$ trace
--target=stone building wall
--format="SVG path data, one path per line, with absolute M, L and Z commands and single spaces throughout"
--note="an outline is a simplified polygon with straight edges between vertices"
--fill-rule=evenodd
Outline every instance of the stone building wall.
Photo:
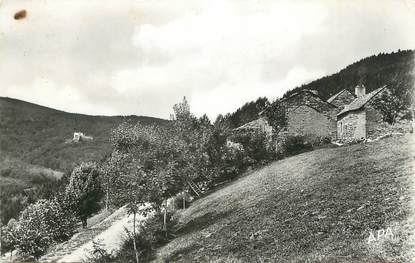
M 339 141 L 348 142 L 355 140 L 364 139 L 366 138 L 366 113 L 364 109 L 361 110 L 350 112 L 346 114 L 339 119 L 337 123 L 337 132 Z
M 313 108 L 305 105 L 297 107 L 291 107 L 287 109 L 287 124 L 286 135 L 313 135 L 324 138 L 329 137 L 335 140 L 336 134 L 336 122 L 332 116 L 323 114 L 319 112 Z
M 329 137 L 332 139 L 336 139 L 336 121 L 337 107 L 323 100 L 310 92 L 301 92 L 301 93 L 288 98 L 282 102 L 285 108 L 287 120 L 287 127 L 283 133 L 282 137 L 293 135 L 305 135 L 324 138 Z

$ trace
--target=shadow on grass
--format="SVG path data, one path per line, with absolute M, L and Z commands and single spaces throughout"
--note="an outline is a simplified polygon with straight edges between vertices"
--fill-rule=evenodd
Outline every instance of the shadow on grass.
M 179 249 L 175 251 L 166 258 L 165 257 L 165 262 L 171 262 L 177 260 L 183 255 L 188 255 L 192 253 L 192 251 L 194 251 L 202 247 L 199 244 L 193 243 L 192 244 L 183 248 Z
M 220 220 L 224 218 L 226 218 L 234 212 L 232 209 L 219 213 L 209 212 L 199 217 L 195 218 L 184 224 L 178 227 L 176 234 L 181 235 L 189 234 L 195 231 L 199 231 L 208 227 L 211 225 L 215 224 Z

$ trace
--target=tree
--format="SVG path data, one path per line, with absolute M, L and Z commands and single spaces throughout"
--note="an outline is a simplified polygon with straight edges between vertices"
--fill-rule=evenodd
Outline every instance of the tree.
M 77 216 L 81 220 L 83 228 L 86 228 L 87 224 L 87 218 L 94 213 L 98 211 L 100 207 L 99 202 L 102 196 L 101 186 L 99 180 L 99 171 L 95 163 L 90 162 L 88 163 L 83 163 L 79 166 L 75 167 L 70 177 L 69 183 L 66 188 L 65 193 L 68 198 L 73 201 L 75 211 Z
M 405 105 L 398 95 L 393 94 L 391 90 L 387 88 L 374 98 L 373 103 L 373 107 L 378 110 L 382 115 L 382 120 L 390 124 L 394 124 L 397 121 L 399 116 L 406 114 L 409 110 Z
M 127 162 L 129 162 L 129 159 L 127 155 L 118 150 L 114 150 L 111 154 L 100 166 L 100 181 L 101 185 L 105 192 L 105 208 L 108 209 L 111 204 L 118 206 L 120 205 L 113 202 L 114 201 L 114 197 L 117 193 L 114 190 L 115 186 L 119 179 L 123 175 L 127 173 L 123 169 L 127 166 Z
M 271 104 L 265 111 L 264 113 L 267 119 L 273 130 L 273 135 L 275 139 L 284 127 L 286 127 L 287 123 L 285 108 L 282 102 L 278 100 L 277 100 Z
M 116 175 L 112 184 L 114 196 L 114 202 L 119 205 L 127 205 L 128 212 L 133 215 L 133 242 L 136 259 L 138 263 L 140 253 L 137 248 L 136 233 L 136 214 L 147 214 L 149 210 L 144 207 L 160 210 L 167 198 L 177 193 L 180 183 L 176 168 L 178 164 L 174 161 L 180 153 L 180 147 L 177 146 L 174 135 L 167 129 L 155 126 L 146 126 L 139 123 L 132 125 L 127 123 L 123 123 L 113 131 L 111 140 L 114 147 L 113 156 L 118 156 L 116 162 L 109 162 L 109 171 L 116 171 Z
M 61 207 L 56 199 L 50 200 L 42 199 L 33 204 L 30 205 L 24 210 L 19 218 L 15 233 L 16 233 L 16 246 L 22 254 L 32 256 L 37 259 L 46 252 L 47 249 L 52 243 L 65 241 L 71 237 L 75 229 L 76 220 L 71 213 Z
M 182 102 L 174 105 L 173 110 L 176 117 L 173 123 L 173 128 L 177 144 L 180 149 L 180 154 L 176 160 L 182 178 L 183 186 L 183 190 L 190 188 L 197 195 L 199 195 L 198 188 L 197 182 L 201 183 L 210 180 L 212 176 L 211 163 L 207 151 L 209 140 L 213 130 L 213 126 L 210 122 L 209 118 L 205 115 L 197 119 L 190 111 L 190 108 L 185 98 Z

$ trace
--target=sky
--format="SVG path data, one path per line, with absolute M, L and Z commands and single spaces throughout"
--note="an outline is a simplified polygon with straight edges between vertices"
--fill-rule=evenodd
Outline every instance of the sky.
M 221 114 L 234 111 L 246 102 L 265 96 L 272 100 L 281 96 L 289 89 L 333 73 L 362 58 L 379 53 L 415 48 L 415 0 L 385 0 L 339 1 L 285 0 L 277 1 L 255 0 L 92 0 L 0 0 L 0 95 L 19 99 L 70 112 L 98 115 L 142 115 L 166 118 L 172 113 L 172 106 L 186 96 L 194 113 L 199 116 L 205 113 L 212 119 Z M 27 11 L 27 18 L 15 20 L 14 14 L 23 9 Z

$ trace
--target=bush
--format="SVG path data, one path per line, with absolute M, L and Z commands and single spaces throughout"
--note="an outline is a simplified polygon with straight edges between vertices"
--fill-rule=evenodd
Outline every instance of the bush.
M 19 219 L 16 230 L 16 246 L 23 256 L 31 256 L 37 259 L 44 254 L 49 246 L 54 243 L 64 241 L 70 238 L 73 234 L 75 229 L 76 221 L 69 211 L 63 209 L 56 200 L 40 200 L 29 206 L 23 211 Z
M 280 146 L 278 147 L 280 148 L 283 155 L 287 156 L 294 155 L 308 151 L 312 150 L 313 148 L 312 144 L 309 142 L 307 142 L 304 136 L 287 136 L 282 142 Z
M 1 254 L 3 254 L 7 252 L 11 252 L 16 248 L 17 234 L 17 222 L 15 219 L 11 219 L 5 227 L 4 225 L 1 229 Z
M 103 195 L 99 180 L 99 170 L 95 163 L 89 162 L 91 163 L 83 163 L 75 168 L 71 174 L 69 182 L 65 190 L 65 194 L 74 204 L 74 209 L 78 218 L 82 221 L 83 228 L 86 228 L 87 224 L 87 218 L 98 211 L 99 211 L 100 207 L 99 202 Z
M 173 217 L 173 214 L 168 212 L 167 215 L 167 220 L 166 231 L 163 230 L 163 218 L 164 216 L 162 212 L 159 212 L 147 219 L 144 225 L 140 231 L 141 235 L 146 237 L 151 243 L 153 247 L 156 246 L 156 247 L 164 244 L 174 237 L 176 221 Z
M 243 150 L 244 149 L 232 148 L 228 148 L 223 151 L 222 159 L 217 172 L 218 176 L 214 179 L 213 184 L 233 179 L 244 171 L 246 170 L 246 168 L 251 161 L 245 159 L 248 158 Z
M 191 202 L 190 197 L 191 196 L 187 193 L 179 193 L 179 194 L 175 196 L 172 198 L 173 206 L 174 211 L 177 210 L 189 207 Z M 183 207 L 183 200 L 184 198 L 184 203 L 185 207 Z
M 99 239 L 98 241 L 93 241 L 93 246 L 92 251 L 88 252 L 91 253 L 87 256 L 86 261 L 86 262 L 95 263 L 107 263 L 114 262 L 114 261 L 116 257 L 106 251 L 103 247 L 103 246 Z
M 245 153 L 246 154 L 245 163 L 246 166 L 254 166 L 266 163 L 271 160 L 275 159 L 275 153 L 273 145 L 271 140 L 267 136 L 265 132 L 259 131 L 238 131 L 231 136 L 231 140 L 242 145 Z

